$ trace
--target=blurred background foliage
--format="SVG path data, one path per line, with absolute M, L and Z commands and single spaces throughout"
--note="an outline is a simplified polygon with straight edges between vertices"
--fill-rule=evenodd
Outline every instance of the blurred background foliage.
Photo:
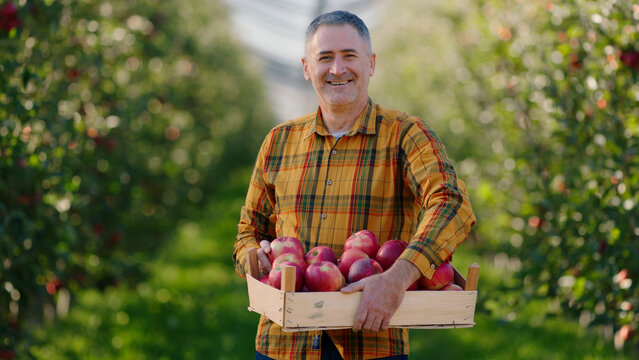
M 241 304 L 244 284 L 233 276 L 230 241 L 252 163 L 261 140 L 274 121 L 263 91 L 259 72 L 230 34 L 226 11 L 219 1 L 4 0 L 0 8 L 0 359 L 22 354 L 43 358 L 137 358 L 142 355 L 196 358 L 222 348 L 220 357 L 252 356 L 252 338 L 257 320 Z M 533 358 L 540 353 L 581 359 L 580 345 L 551 344 L 552 327 L 571 317 L 583 328 L 594 328 L 608 343 L 637 352 L 639 245 L 638 209 L 639 56 L 638 39 L 639 5 L 628 1 L 451 0 L 446 2 L 407 0 L 388 7 L 385 19 L 372 35 L 378 58 L 370 96 L 378 103 L 421 116 L 431 124 L 443 140 L 461 178 L 466 181 L 479 222 L 456 261 L 480 261 L 482 268 L 476 330 L 417 334 L 415 352 L 419 356 L 442 350 L 427 346 L 426 336 L 464 351 L 447 355 L 490 357 L 507 349 L 502 358 Z M 42 321 L 64 316 L 74 302 L 79 308 L 60 323 L 41 327 Z M 180 343 L 164 348 L 148 331 Z M 511 344 L 509 332 L 516 331 L 528 344 Z M 484 333 L 498 334 L 491 346 L 485 345 Z M 555 338 L 575 338 L 568 328 Z M 167 244 L 181 228 L 180 241 Z
M 163 245 L 182 219 L 195 219 L 233 169 L 252 163 L 263 134 L 273 122 L 257 73 L 252 69 L 239 46 L 231 38 L 224 8 L 216 1 L 163 1 L 155 0 L 125 1 L 19 1 L 0 3 L 0 270 L 0 349 L 14 347 L 20 336 L 29 337 L 22 329 L 67 311 L 71 293 L 81 288 L 103 288 L 120 283 L 135 283 L 144 277 L 142 265 Z
M 537 298 L 548 299 L 545 315 L 573 315 L 584 327 L 593 325 L 620 348 L 629 340 L 636 349 L 639 293 L 636 280 L 639 276 L 639 207 L 639 109 L 636 105 L 639 98 L 639 5 L 628 1 L 458 1 L 407 1 L 405 5 L 391 8 L 393 21 L 384 23 L 377 33 L 378 70 L 374 94 L 379 101 L 422 116 L 434 126 L 457 165 L 460 177 L 468 182 L 471 197 L 479 222 L 471 241 L 482 253 L 494 254 L 495 262 L 518 275 L 509 282 L 504 282 L 502 294 L 484 294 L 484 308 L 498 316 Z

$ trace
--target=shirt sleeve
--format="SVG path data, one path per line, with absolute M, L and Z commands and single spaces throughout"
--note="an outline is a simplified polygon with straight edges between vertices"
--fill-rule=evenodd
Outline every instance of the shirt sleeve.
M 264 166 L 270 146 L 271 140 L 270 134 L 264 141 L 258 155 L 254 169 L 250 181 L 245 204 L 241 209 L 240 220 L 238 226 L 238 233 L 235 242 L 233 256 L 236 272 L 242 277 L 246 277 L 247 265 L 247 250 L 250 248 L 259 248 L 259 241 L 266 239 L 270 241 L 275 238 L 275 226 L 276 216 L 274 210 L 274 189 L 265 180 Z
M 401 258 L 408 260 L 418 267 L 422 275 L 431 278 L 436 268 L 449 258 L 461 242 L 465 240 L 476 221 L 463 181 L 459 180 L 452 165 L 445 152 L 445 148 L 433 130 L 421 119 L 413 123 L 401 140 L 403 172 L 407 184 L 411 189 L 415 196 L 419 214 L 417 228 L 406 250 L 402 253 Z

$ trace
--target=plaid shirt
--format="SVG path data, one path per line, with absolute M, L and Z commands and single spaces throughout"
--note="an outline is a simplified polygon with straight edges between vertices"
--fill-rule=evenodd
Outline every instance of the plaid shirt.
M 324 126 L 320 111 L 278 125 L 267 135 L 259 153 L 241 215 L 233 256 L 238 274 L 245 276 L 246 248 L 257 247 L 260 240 L 286 236 L 299 238 L 307 251 L 318 245 L 328 246 L 340 257 L 346 237 L 359 230 L 366 229 L 376 234 L 381 243 L 391 239 L 402 239 L 410 244 L 400 257 L 413 262 L 424 276 L 431 277 L 435 269 L 454 252 L 456 246 L 465 239 L 476 220 L 469 203 L 464 183 L 458 179 L 442 144 L 432 129 L 421 119 L 374 104 L 370 100 L 351 130 L 337 141 Z M 408 329 L 391 328 L 382 333 L 354 332 L 350 329 L 328 331 L 331 338 L 345 359 L 367 359 L 409 353 Z M 256 339 L 256 350 L 270 357 L 281 359 L 320 359 L 317 343 L 321 331 L 291 333 L 282 331 L 278 325 L 261 316 Z

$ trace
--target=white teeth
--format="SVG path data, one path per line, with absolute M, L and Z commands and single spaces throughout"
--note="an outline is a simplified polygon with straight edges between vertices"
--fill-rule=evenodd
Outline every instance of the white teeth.
M 331 82 L 332 85 L 344 85 L 348 83 L 348 81 L 343 81 L 339 82 Z

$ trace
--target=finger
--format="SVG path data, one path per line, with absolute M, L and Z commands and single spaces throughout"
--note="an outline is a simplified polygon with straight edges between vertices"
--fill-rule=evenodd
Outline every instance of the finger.
M 358 331 L 362 330 L 364 322 L 365 322 L 367 315 L 367 310 L 363 309 L 360 307 L 356 316 L 353 327 L 353 330 L 357 332 Z
M 377 332 L 380 330 L 380 326 L 381 326 L 382 321 L 379 317 L 373 318 L 369 317 L 363 327 L 364 330 L 367 330 L 373 332 Z
M 270 246 L 270 242 L 267 240 L 263 240 L 260 242 L 260 246 L 264 252 L 265 253 L 267 254 L 270 253 L 271 249 Z
M 258 249 L 257 252 L 259 263 L 261 264 L 265 271 L 270 272 L 271 268 L 271 264 L 269 258 L 268 260 L 268 256 L 264 253 L 263 249 Z
M 389 327 L 390 319 L 391 318 L 385 318 L 382 322 L 381 326 L 380 331 L 387 331 Z
M 341 292 L 346 293 L 352 293 L 363 290 L 364 287 L 363 282 L 359 281 L 352 283 L 340 289 Z

